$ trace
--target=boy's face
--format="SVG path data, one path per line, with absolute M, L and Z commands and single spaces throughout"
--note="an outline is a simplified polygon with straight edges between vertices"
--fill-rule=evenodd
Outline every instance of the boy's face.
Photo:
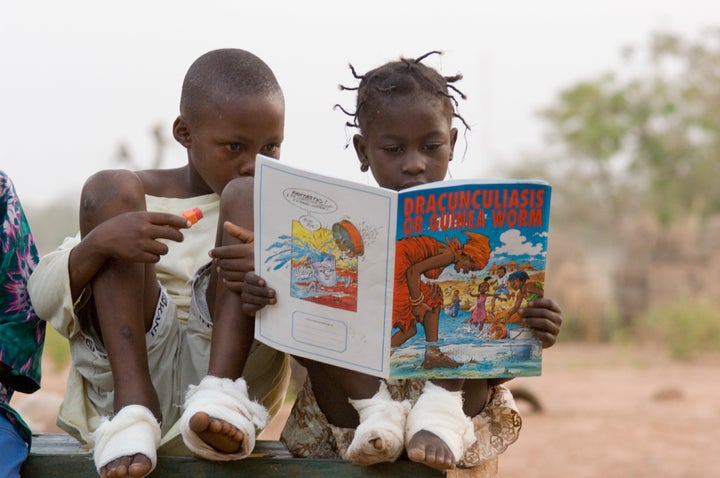
M 229 97 L 223 104 L 209 103 L 190 118 L 178 117 L 173 130 L 176 139 L 188 149 L 189 164 L 196 175 L 198 189 L 208 188 L 213 192 L 220 194 L 228 182 L 238 177 L 254 175 L 256 154 L 260 154 L 279 159 L 280 149 L 284 134 L 284 100 L 280 95 L 260 96 Z
M 371 120 L 363 135 L 355 135 L 354 144 L 360 162 L 369 166 L 378 184 L 383 187 L 398 190 L 430 182 L 441 181 L 445 178 L 457 136 L 457 129 L 451 127 L 451 122 L 443 108 L 442 102 L 430 95 L 419 98 L 397 98 L 387 100 Z

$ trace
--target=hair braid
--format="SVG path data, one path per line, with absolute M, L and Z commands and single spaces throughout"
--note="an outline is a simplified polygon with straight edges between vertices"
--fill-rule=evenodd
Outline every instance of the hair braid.
M 352 119 L 345 124 L 362 130 L 379 106 L 393 96 L 399 96 L 420 93 L 426 93 L 440 98 L 449 118 L 458 118 L 468 131 L 471 127 L 457 111 L 459 104 L 457 96 L 464 100 L 467 96 L 453 84 L 463 78 L 462 74 L 443 76 L 433 68 L 424 64 L 423 60 L 433 55 L 442 55 L 441 51 L 434 50 L 415 58 L 404 58 L 386 63 L 364 74 L 358 74 L 353 65 L 348 64 L 353 76 L 360 84 L 356 87 L 350 87 L 339 85 L 340 90 L 357 91 L 356 103 L 354 112 L 349 111 L 338 104 L 334 106 Z

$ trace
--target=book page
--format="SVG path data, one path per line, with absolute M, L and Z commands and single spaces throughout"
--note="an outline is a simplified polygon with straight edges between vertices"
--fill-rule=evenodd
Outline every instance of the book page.
M 392 281 L 394 261 L 393 253 L 396 219 L 396 192 L 331 178 L 287 166 L 279 161 L 258 156 L 255 174 L 255 254 L 256 270 L 277 293 L 277 304 L 263 308 L 256 316 L 255 337 L 273 347 L 291 354 L 382 377 L 388 377 L 391 323 Z

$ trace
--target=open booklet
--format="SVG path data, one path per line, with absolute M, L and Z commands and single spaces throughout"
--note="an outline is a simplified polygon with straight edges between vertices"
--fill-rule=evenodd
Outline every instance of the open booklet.
M 330 177 L 288 166 L 276 160 L 258 156 L 255 174 L 255 255 L 257 271 L 277 293 L 277 304 L 263 308 L 256 316 L 255 335 L 258 340 L 287 353 L 385 378 L 484 378 L 540 375 L 542 344 L 523 323 L 517 310 L 543 293 L 551 190 L 549 184 L 540 181 L 492 180 L 453 180 L 413 187 L 399 192 Z

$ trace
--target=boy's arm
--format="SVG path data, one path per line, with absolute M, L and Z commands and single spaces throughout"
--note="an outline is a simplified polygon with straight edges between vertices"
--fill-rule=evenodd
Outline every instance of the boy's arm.
M 69 337 L 78 332 L 73 328 L 74 318 L 73 302 L 70 285 L 70 277 L 68 271 L 69 256 L 72 248 L 80 242 L 79 234 L 72 238 L 68 238 L 54 251 L 42 257 L 29 279 L 27 288 L 32 303 L 38 317 L 51 323 L 55 329 L 65 337 Z
M 102 223 L 92 230 L 81 239 L 79 234 L 72 239 L 68 239 L 56 250 L 42 258 L 29 280 L 28 289 L 34 308 L 41 319 L 51 322 L 54 328 L 68 338 L 79 331 L 75 329 L 76 319 L 75 311 L 85 299 L 83 292 L 108 258 L 143 263 L 156 263 L 168 250 L 168 246 L 156 239 L 166 239 L 180 242 L 183 238 L 180 230 L 190 224 L 186 218 L 171 214 L 139 211 L 121 214 Z

